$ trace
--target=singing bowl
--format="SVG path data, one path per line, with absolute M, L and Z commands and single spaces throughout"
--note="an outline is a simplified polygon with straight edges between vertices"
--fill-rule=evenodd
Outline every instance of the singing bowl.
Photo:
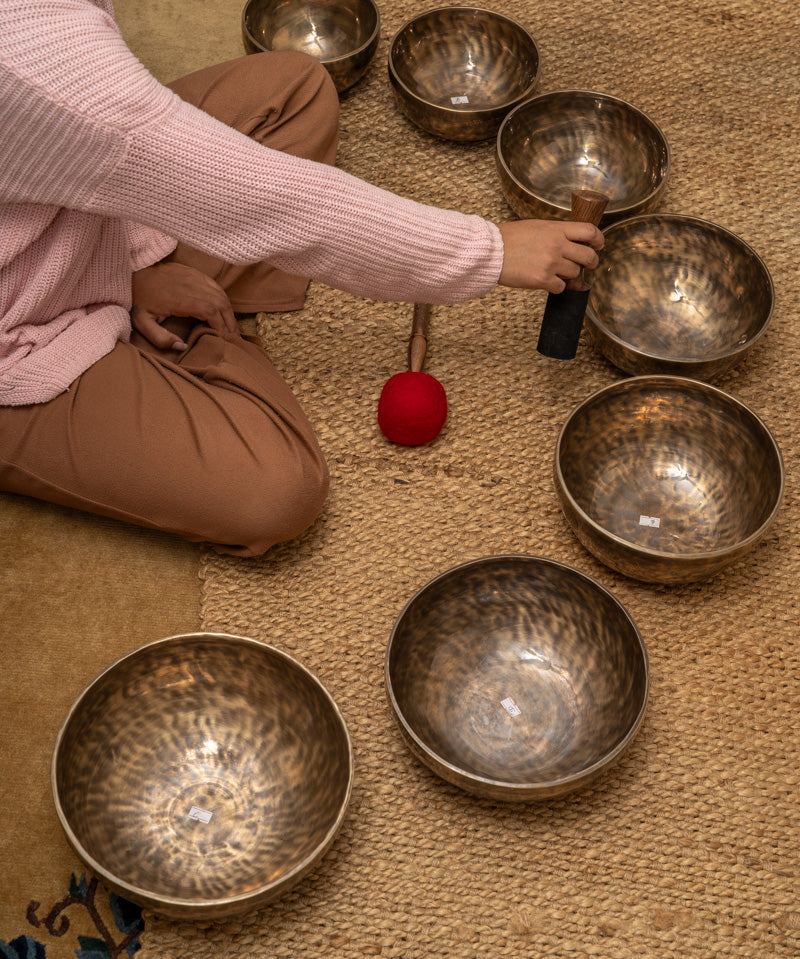
M 497 134 L 495 160 L 501 188 L 510 207 L 522 218 L 570 219 L 572 191 L 586 189 L 599 192 L 610 198 L 603 219 L 604 223 L 652 210 L 660 200 L 668 180 L 671 152 L 662 130 L 651 118 L 624 100 L 601 93 L 577 90 L 561 90 L 535 96 L 516 106 L 503 120 Z
M 268 0 L 248 0 L 242 12 L 242 34 L 245 50 L 250 53 L 274 50 L 295 50 L 304 52 L 321 61 L 330 74 L 339 93 L 346 91 L 364 75 L 377 50 L 380 34 L 380 12 L 374 0 Z
M 397 618 L 390 637 L 384 665 L 388 701 L 410 751 L 442 779 L 474 795 L 499 801 L 531 801 L 561 796 L 593 782 L 623 754 L 641 725 L 648 697 L 649 673 L 647 649 L 633 619 L 611 593 L 590 577 L 561 563 L 535 556 L 500 555 L 467 562 L 438 575 L 414 595 Z
M 169 917 L 215 919 L 239 913 L 279 897 L 299 881 L 328 849 L 343 820 L 350 795 L 353 771 L 351 742 L 343 718 L 328 692 L 309 671 L 282 651 L 254 640 L 222 634 L 198 633 L 169 637 L 146 645 L 119 659 L 92 681 L 73 704 L 58 734 L 50 770 L 56 811 L 70 843 L 89 869 L 121 896 Z
M 506 113 L 533 92 L 539 76 L 539 53 L 535 40 L 521 24 L 507 16 L 480 8 L 454 6 L 437 8 L 414 17 L 398 30 L 391 42 L 388 59 L 389 78 L 400 110 L 412 122 L 427 132 L 444 139 L 458 141 L 476 141 L 493 138 Z
M 622 380 L 596 392 L 574 409 L 559 432 L 554 461 L 555 485 L 565 517 L 581 543 L 604 564 L 631 578 L 663 584 L 689 583 L 711 577 L 756 547 L 776 518 L 784 491 L 784 470 L 781 451 L 766 425 L 746 405 L 710 384 L 681 377 L 649 375 Z
M 594 344 L 614 365 L 631 374 L 664 373 L 711 380 L 723 374 L 743 358 L 764 333 L 770 321 L 774 303 L 774 286 L 767 267 L 749 244 L 722 227 L 702 219 L 670 214 L 646 214 L 608 226 L 600 265 L 592 274 L 592 286 L 586 313 L 587 329 Z

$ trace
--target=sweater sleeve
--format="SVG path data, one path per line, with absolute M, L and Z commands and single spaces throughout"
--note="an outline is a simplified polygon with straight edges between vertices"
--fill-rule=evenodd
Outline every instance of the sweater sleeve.
M 484 294 L 496 283 L 502 264 L 502 241 L 497 226 L 479 217 L 430 207 L 380 189 L 341 170 L 265 148 L 186 103 L 153 78 L 127 48 L 112 17 L 87 0 L 51 0 L 46 4 L 5 0 L 0 6 L 1 59 L 14 76 L 6 97 L 0 73 L 0 113 L 6 130 L 13 120 L 14 138 L 2 148 L 7 160 L 0 174 L 2 196 L 20 201 L 54 203 L 136 222 L 234 263 L 267 260 L 282 269 L 370 298 L 440 303 L 464 300 Z

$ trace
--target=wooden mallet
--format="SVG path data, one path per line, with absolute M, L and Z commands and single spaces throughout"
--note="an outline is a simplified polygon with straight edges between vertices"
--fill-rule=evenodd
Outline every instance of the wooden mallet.
M 536 350 L 545 356 L 558 359 L 573 359 L 576 354 L 590 291 L 590 287 L 582 269 L 578 277 L 567 281 L 565 290 L 558 294 L 548 294 Z M 596 191 L 579 190 L 572 193 L 571 202 L 571 219 L 575 221 L 588 222 L 598 227 L 608 202 L 608 197 Z

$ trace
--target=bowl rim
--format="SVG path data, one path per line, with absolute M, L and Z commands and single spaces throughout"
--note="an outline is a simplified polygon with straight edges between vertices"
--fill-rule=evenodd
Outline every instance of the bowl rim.
M 306 667 L 292 656 L 274 646 L 255 639 L 221 632 L 199 631 L 168 636 L 145 643 L 120 656 L 103 669 L 86 685 L 73 702 L 59 728 L 51 755 L 50 770 L 51 792 L 59 821 L 72 847 L 97 875 L 117 890 L 121 890 L 134 901 L 161 905 L 166 910 L 179 909 L 184 917 L 218 907 L 233 910 L 250 902 L 257 903 L 269 898 L 270 893 L 292 882 L 293 877 L 299 876 L 328 849 L 343 823 L 351 796 L 354 777 L 353 746 L 348 728 L 340 709 L 324 684 Z M 331 708 L 333 716 L 342 733 L 348 756 L 348 771 L 347 782 L 336 817 L 323 838 L 305 858 L 285 875 L 238 895 L 211 899 L 190 899 L 164 895 L 131 883 L 104 866 L 87 851 L 73 830 L 61 803 L 57 783 L 57 777 L 62 744 L 69 723 L 92 690 L 110 673 L 143 653 L 156 647 L 208 640 L 224 640 L 232 645 L 246 645 L 277 657 L 303 673 L 322 694 Z
M 515 105 L 504 117 L 498 129 L 495 144 L 495 154 L 504 174 L 522 191 L 534 197 L 537 202 L 556 209 L 568 216 L 571 211 L 569 206 L 562 205 L 539 193 L 520 181 L 509 166 L 502 148 L 502 135 L 515 116 L 531 104 L 565 95 L 598 99 L 617 104 L 625 107 L 641 117 L 654 128 L 662 143 L 664 152 L 663 170 L 658 184 L 645 198 L 632 203 L 610 209 L 609 213 L 617 220 L 626 218 L 627 211 L 640 207 L 644 203 L 653 204 L 666 188 L 672 164 L 672 150 L 662 127 L 651 115 L 624 98 L 611 94 L 590 89 L 576 88 L 560 88 L 536 94 Z
M 627 748 L 640 729 L 648 706 L 650 687 L 650 670 L 648 650 L 638 625 L 626 607 L 610 590 L 591 575 L 563 562 L 539 555 L 513 552 L 486 555 L 459 563 L 434 576 L 414 592 L 397 616 L 391 630 L 384 661 L 385 688 L 390 707 L 403 732 L 422 753 L 457 777 L 476 786 L 502 790 L 508 794 L 508 798 L 534 798 L 536 793 L 551 794 L 554 789 L 560 794 L 578 787 L 612 764 Z M 575 772 L 556 779 L 525 783 L 513 782 L 472 773 L 447 760 L 427 744 L 416 732 L 402 712 L 395 693 L 390 666 L 391 655 L 400 626 L 408 610 L 422 595 L 441 581 L 473 566 L 510 561 L 555 567 L 583 581 L 607 597 L 628 621 L 636 638 L 644 672 L 644 693 L 637 713 L 622 739 L 599 760 Z
M 366 41 L 345 53 L 335 57 L 317 58 L 319 62 L 325 65 L 334 65 L 356 56 L 368 50 L 373 44 L 377 44 L 382 26 L 380 10 L 376 0 L 365 0 L 375 15 L 375 24 Z M 284 48 L 264 47 L 253 35 L 248 26 L 247 18 L 249 10 L 258 4 L 258 0 L 245 0 L 241 15 L 241 28 L 242 32 L 254 46 L 263 52 L 290 51 L 294 48 Z M 326 2 L 326 0 L 313 0 L 321 6 L 335 6 L 335 3 Z
M 734 550 L 744 550 L 759 541 L 774 521 L 781 507 L 785 491 L 785 469 L 782 452 L 772 432 L 758 414 L 742 401 L 713 384 L 688 377 L 665 374 L 645 374 L 620 379 L 595 391 L 575 406 L 567 417 L 559 432 L 554 449 L 554 473 L 557 490 L 565 497 L 571 508 L 594 533 L 605 540 L 644 557 L 667 561 L 675 565 L 689 565 L 697 561 L 712 560 L 727 556 Z M 659 384 L 675 388 L 685 384 L 713 394 L 744 412 L 765 435 L 776 457 L 779 469 L 779 486 L 775 500 L 769 514 L 756 531 L 731 546 L 689 553 L 679 554 L 638 545 L 604 528 L 585 512 L 574 497 L 565 480 L 561 467 L 561 449 L 567 431 L 577 415 L 584 409 L 605 395 L 649 385 L 656 388 Z
M 775 305 L 775 288 L 772 275 L 761 255 L 746 241 L 734 232 L 711 220 L 697 216 L 666 212 L 651 212 L 624 218 L 610 224 L 603 229 L 604 235 L 642 221 L 666 220 L 710 228 L 722 234 L 750 255 L 760 268 L 766 280 L 769 296 L 769 309 L 757 332 L 743 343 L 728 349 L 702 357 L 660 354 L 640 348 L 614 333 L 598 317 L 592 306 L 591 292 L 586 311 L 588 320 L 603 336 L 635 356 L 650 360 L 700 367 L 710 362 L 734 358 L 751 349 L 767 330 L 773 317 Z
M 393 35 L 388 45 L 388 70 L 392 81 L 412 100 L 443 115 L 482 117 L 491 115 L 518 105 L 521 98 L 527 99 L 537 85 L 541 72 L 541 51 L 533 34 L 520 20 L 505 13 L 478 5 L 442 5 L 419 12 L 408 18 Z M 529 39 L 537 56 L 536 73 L 525 90 L 493 106 L 472 110 L 458 110 L 453 107 L 434 102 L 413 92 L 399 75 L 395 63 L 395 47 L 402 34 L 414 24 L 428 17 L 444 11 L 482 14 L 492 19 L 505 21 L 511 24 Z

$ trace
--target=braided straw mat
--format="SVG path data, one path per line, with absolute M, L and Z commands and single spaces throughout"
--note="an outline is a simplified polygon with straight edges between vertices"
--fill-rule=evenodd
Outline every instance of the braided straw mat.
M 207 552 L 203 564 L 203 628 L 257 637 L 295 655 L 324 682 L 340 705 L 353 738 L 357 771 L 352 802 L 337 841 L 314 873 L 279 902 L 233 920 L 200 926 L 147 917 L 143 959 L 243 957 L 574 957 L 797 957 L 800 953 L 798 766 L 800 754 L 798 606 L 797 381 L 800 370 L 796 136 L 800 90 L 800 25 L 793 0 L 764 5 L 734 0 L 599 0 L 589 5 L 572 0 L 498 0 L 491 6 L 524 22 L 537 38 L 543 59 L 539 91 L 578 86 L 621 96 L 652 116 L 667 134 L 674 155 L 670 187 L 661 209 L 709 218 L 743 237 L 763 256 L 775 280 L 777 301 L 772 326 L 750 358 L 718 383 L 762 416 L 783 449 L 787 473 L 785 504 L 768 538 L 746 559 L 705 584 L 668 588 L 635 583 L 603 567 L 581 548 L 561 518 L 551 477 L 554 440 L 568 412 L 591 392 L 622 377 L 585 342 L 571 365 L 546 360 L 534 350 L 545 295 L 498 290 L 478 302 L 434 309 L 426 368 L 447 390 L 451 413 L 442 435 L 427 448 L 394 448 L 377 430 L 374 411 L 384 381 L 404 368 L 412 308 L 407 304 L 378 304 L 313 285 L 304 311 L 259 321 L 266 346 L 310 414 L 330 462 L 333 489 L 321 519 L 306 535 L 252 563 Z M 477 800 L 440 781 L 406 751 L 385 701 L 382 662 L 393 621 L 411 595 L 431 577 L 469 558 L 507 552 L 539 554 L 573 565 L 607 585 L 632 613 L 649 647 L 652 679 L 649 713 L 629 753 L 593 789 L 556 801 L 520 806 Z M 435 140 L 409 124 L 395 108 L 385 69 L 389 37 L 420 5 L 382 2 L 383 40 L 367 77 L 342 99 L 341 167 L 412 198 L 501 220 L 511 218 L 496 178 L 492 142 L 466 146 Z

